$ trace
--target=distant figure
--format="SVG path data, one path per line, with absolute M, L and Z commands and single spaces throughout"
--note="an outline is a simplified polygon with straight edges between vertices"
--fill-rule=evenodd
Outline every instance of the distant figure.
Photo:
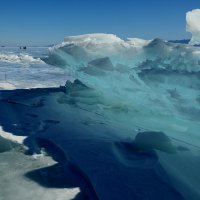
M 25 46 L 22 48 L 25 50 L 28 48 Z

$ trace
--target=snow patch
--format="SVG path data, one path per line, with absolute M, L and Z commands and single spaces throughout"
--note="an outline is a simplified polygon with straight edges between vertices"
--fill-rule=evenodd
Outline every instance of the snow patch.
M 25 199 L 38 200 L 68 200 L 75 199 L 80 192 L 80 188 L 76 187 L 70 188 L 52 188 L 44 187 L 30 179 L 24 176 L 25 174 L 30 172 L 30 171 L 42 169 L 53 165 L 56 163 L 49 157 L 41 157 L 37 159 L 33 159 L 32 157 L 28 156 L 16 151 L 8 151 L 0 154 L 0 173 L 1 179 L 0 184 L 1 192 L 0 199 L 3 200 L 27 200 Z
M 0 129 L 0 136 L 6 139 L 10 140 L 14 142 L 16 142 L 20 144 L 24 144 L 23 143 L 26 138 L 26 136 L 18 136 L 11 134 L 13 133 L 5 132 L 2 128 L 1 126 Z

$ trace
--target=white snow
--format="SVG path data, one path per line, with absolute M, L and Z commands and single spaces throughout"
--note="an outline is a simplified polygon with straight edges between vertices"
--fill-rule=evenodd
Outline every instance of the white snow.
M 187 24 L 186 28 L 188 32 L 191 32 L 192 36 L 191 41 L 190 39 L 190 44 L 194 45 L 195 43 L 196 45 L 200 44 L 200 9 L 194 9 L 194 10 L 187 12 L 186 16 L 186 20 Z
M 26 138 L 26 136 L 18 136 L 14 135 L 11 133 L 4 131 L 0 125 L 0 136 L 6 139 L 11 140 L 11 141 L 16 142 L 20 144 L 23 144 L 23 142 Z

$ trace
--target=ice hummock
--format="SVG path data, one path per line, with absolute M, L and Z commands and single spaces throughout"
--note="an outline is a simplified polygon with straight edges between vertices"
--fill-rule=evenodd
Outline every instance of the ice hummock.
M 200 114 L 199 103 L 199 86 L 200 82 L 198 77 L 200 72 L 200 48 L 187 45 L 171 43 L 160 39 L 155 39 L 151 41 L 141 42 L 140 45 L 122 39 L 118 39 L 113 35 L 98 34 L 90 35 L 75 36 L 64 38 L 67 42 L 50 49 L 50 54 L 46 62 L 59 65 L 69 71 L 73 77 L 79 80 L 88 87 L 92 89 L 87 95 L 87 91 L 77 91 L 69 94 L 69 98 L 75 102 L 79 103 L 84 107 L 87 102 L 93 101 L 98 103 L 94 104 L 92 109 L 97 110 L 102 114 L 110 116 L 114 120 L 118 120 L 125 121 L 129 124 L 135 123 L 139 126 L 149 130 L 156 129 L 164 132 L 168 131 L 170 135 L 197 145 L 199 145 L 198 122 Z M 188 132 L 193 136 L 187 137 Z M 107 43 L 108 37 L 112 39 Z M 116 110 L 120 113 L 115 115 Z M 159 125 L 156 120 L 160 121 Z M 152 120 L 149 120 L 150 115 Z M 64 101 L 65 97 L 61 99 Z M 95 97 L 89 98 L 94 95 Z
M 16 63 L 27 64 L 40 64 L 44 62 L 39 58 L 33 58 L 33 57 L 29 55 L 24 53 L 19 53 L 21 54 L 17 55 L 13 53 L 5 54 L 7 53 L 0 53 L 0 62 Z

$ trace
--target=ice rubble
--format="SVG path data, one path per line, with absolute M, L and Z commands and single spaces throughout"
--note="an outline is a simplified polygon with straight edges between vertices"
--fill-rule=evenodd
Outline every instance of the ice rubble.
M 183 130 L 183 132 L 190 131 L 194 132 L 195 137 L 199 137 L 197 132 L 189 129 L 190 125 L 185 125 L 179 120 L 197 121 L 200 119 L 199 98 L 199 88 L 200 82 L 198 76 L 200 69 L 200 48 L 181 44 L 174 44 L 160 39 L 156 39 L 151 41 L 135 40 L 131 40 L 125 41 L 113 35 L 99 34 L 85 35 L 80 36 L 66 37 L 64 43 L 50 49 L 50 54 L 46 61 L 48 63 L 61 66 L 70 72 L 72 76 L 80 81 L 94 91 L 87 91 L 81 92 L 81 90 L 70 92 L 68 98 L 76 102 L 85 103 L 92 101 L 96 101 L 101 105 L 112 110 L 126 110 L 132 119 L 136 112 L 138 116 L 146 114 L 147 120 L 149 115 L 152 118 L 161 118 L 158 116 L 166 116 L 164 117 L 174 116 L 174 121 L 170 126 L 170 130 L 177 131 Z M 149 129 L 154 128 L 147 121 L 144 126 Z M 159 130 L 167 125 L 156 125 Z M 164 123 L 168 123 L 163 117 Z M 95 99 L 90 97 L 95 95 Z
M 187 31 L 190 32 L 191 32 L 192 36 L 191 41 L 190 39 L 190 44 L 195 45 L 199 45 L 200 43 L 200 9 L 195 9 L 193 10 L 189 12 L 188 11 L 186 15 L 187 27 Z
M 34 64 L 43 63 L 43 61 L 39 58 L 34 58 L 30 55 L 23 53 L 17 54 L 19 55 L 12 53 L 0 53 L 0 61 L 3 62 L 14 63 L 29 64 Z
M 153 61 L 160 59 L 158 64 L 165 65 L 172 65 L 168 66 L 175 70 L 179 70 L 192 71 L 197 71 L 200 69 L 199 60 L 200 51 L 199 48 L 190 47 L 185 45 L 178 44 L 174 44 L 160 39 L 150 40 L 146 40 L 135 38 L 128 38 L 128 40 L 123 40 L 114 35 L 110 34 L 87 34 L 89 35 L 73 36 L 65 37 L 65 42 L 59 45 L 52 47 L 49 52 L 49 57 L 45 61 L 51 64 L 55 64 L 71 70 L 71 72 L 76 72 L 81 69 L 88 67 L 89 62 L 93 61 L 96 59 L 102 59 L 108 57 L 114 66 L 114 71 L 120 70 L 124 71 L 124 70 L 138 67 L 140 63 L 148 60 Z

